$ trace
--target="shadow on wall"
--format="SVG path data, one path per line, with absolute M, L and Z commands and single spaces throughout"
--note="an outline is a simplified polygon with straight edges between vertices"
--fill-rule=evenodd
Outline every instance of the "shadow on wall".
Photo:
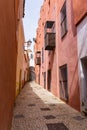
M 80 85 L 78 78 L 77 81 L 76 78 L 76 74 L 78 70 L 79 61 L 81 61 L 81 57 L 84 51 L 85 46 L 86 42 L 87 33 L 84 32 L 83 35 L 82 44 L 81 48 L 79 52 L 78 58 L 75 65 L 74 73 L 72 79 L 72 81 L 70 87 L 72 89 L 74 85 L 75 81 L 76 80 L 76 84 L 77 88 L 76 86 L 77 90 L 78 94 L 79 92 L 79 97 L 76 92 L 76 90 L 75 88 L 73 92 L 70 100 L 73 101 L 73 99 L 75 99 L 75 102 L 71 103 L 70 103 L 73 108 L 73 104 L 76 106 L 77 110 L 80 110 L 81 112 L 80 108 L 81 110 L 80 106 L 77 108 L 76 99 L 74 98 L 75 96 L 76 94 L 76 98 L 77 97 L 79 101 L 79 105 L 81 105 L 82 105 L 80 101 L 80 97 L 79 99 L 80 93 L 82 90 L 80 88 L 81 83 Z M 70 91 L 72 91 L 71 89 Z M 87 28 L 86 27 L 86 29 L 87 29 Z M 75 103 L 76 104 L 74 104 L 74 103 Z
M 35 67 L 31 66 L 30 68 L 29 66 L 29 81 L 35 81 L 36 79 L 35 71 Z

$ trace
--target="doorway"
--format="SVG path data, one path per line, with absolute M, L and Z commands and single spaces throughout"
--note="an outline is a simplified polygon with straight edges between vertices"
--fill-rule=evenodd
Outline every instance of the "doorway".
M 59 70 L 59 76 L 60 90 L 60 98 L 65 101 L 68 101 L 68 81 L 67 76 L 68 78 L 67 73 L 67 65 L 64 65 L 60 67 Z
M 47 83 L 47 87 L 50 92 L 51 88 L 51 69 L 49 69 L 48 72 Z
M 81 102 L 82 110 L 83 112 L 87 114 L 87 57 L 85 57 L 81 59 L 82 70 L 81 75 L 81 94 L 82 98 L 81 96 L 82 102 L 81 100 L 82 104 Z
M 46 72 L 44 72 L 44 89 L 46 89 Z

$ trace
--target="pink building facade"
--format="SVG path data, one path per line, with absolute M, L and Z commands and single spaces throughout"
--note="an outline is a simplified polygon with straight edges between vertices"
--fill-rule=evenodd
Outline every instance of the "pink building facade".
M 46 89 L 53 93 L 55 95 L 74 108 L 78 110 L 82 110 L 80 108 L 80 89 L 79 84 L 78 65 L 78 57 L 77 38 L 77 31 L 76 26 L 77 24 L 83 15 L 84 14 L 81 14 L 82 16 L 78 15 L 78 10 L 76 10 L 77 5 L 78 7 L 78 2 L 75 1 L 77 0 L 62 0 L 56 1 L 58 0 L 44 0 L 43 4 L 40 11 L 40 18 L 38 22 L 38 24 L 36 40 L 35 48 L 36 56 L 35 60 L 39 62 L 40 61 L 39 65 L 36 61 L 36 67 L 35 65 L 36 73 L 36 81 Z M 40 52 L 40 56 L 38 57 L 42 60 L 38 60 L 37 53 Z M 84 8 L 81 10 L 84 11 Z

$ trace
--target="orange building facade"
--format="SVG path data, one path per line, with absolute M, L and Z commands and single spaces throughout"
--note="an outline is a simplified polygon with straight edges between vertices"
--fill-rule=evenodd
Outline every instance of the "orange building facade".
M 30 59 L 29 61 L 28 51 L 24 51 L 23 62 L 23 71 L 22 84 L 22 88 L 24 86 L 27 81 L 29 81 L 29 67 Z
M 86 8 L 87 6 L 85 5 L 87 2 L 85 1 L 84 0 L 85 4 L 80 8 L 79 7 L 83 1 L 81 0 L 80 4 L 79 6 L 79 2 L 76 1 L 78 0 L 58 0 L 60 1 L 54 0 L 44 0 L 43 4 L 40 11 L 40 18 L 38 22 L 37 34 L 36 38 L 35 51 L 35 60 L 36 64 L 35 68 L 36 72 L 36 81 L 42 85 L 46 89 L 50 91 L 55 95 L 74 108 L 81 111 L 80 94 L 79 80 L 78 69 L 78 57 L 77 38 L 77 25 L 86 13 Z M 37 56 L 38 54 L 39 52 L 39 56 Z
M 0 130 L 10 130 L 11 125 L 12 111 L 14 103 L 15 98 L 15 94 L 16 78 L 16 68 L 17 52 L 17 48 L 16 31 L 16 19 L 17 19 L 16 15 L 16 11 L 18 7 L 16 6 L 15 8 L 15 1 L 13 0 L 5 1 L 1 0 L 0 3 L 0 13 L 1 17 L 0 22 L 0 55 L 0 61 L 1 59 L 0 66 L 0 99 Z
M 16 75 L 20 75 L 16 73 L 18 69 L 20 64 L 18 60 L 19 55 L 19 51 L 22 52 L 22 57 L 24 57 L 24 53 L 22 48 L 21 50 L 21 46 L 23 48 L 24 41 L 23 30 L 22 21 L 22 17 L 24 14 L 24 2 L 26 1 L 15 0 L 11 0 L 5 1 L 1 0 L 0 3 L 0 13 L 1 17 L 0 22 L 0 58 L 1 59 L 0 66 L 0 123 L 0 130 L 10 130 L 11 128 L 12 114 L 15 100 L 16 90 L 16 86 L 17 80 Z M 22 64 L 22 69 L 23 67 L 23 62 Z M 25 64 L 25 59 L 24 62 Z M 19 60 L 21 60 L 22 58 Z
M 16 97 L 20 91 L 22 87 L 22 80 L 23 76 L 22 78 L 23 70 L 23 58 L 24 52 L 23 47 L 24 43 L 25 39 L 24 41 L 23 27 L 22 18 L 19 22 L 18 29 L 18 40 L 17 53 L 17 64 L 16 77 Z
M 16 77 L 16 96 L 17 96 L 26 82 L 27 80 L 28 82 L 29 77 L 29 73 L 28 75 L 29 71 L 29 62 L 28 53 L 24 51 L 24 46 L 25 40 L 24 33 L 23 22 L 21 18 L 18 23 L 18 31 L 17 35 L 18 39 L 17 54 L 17 62 Z

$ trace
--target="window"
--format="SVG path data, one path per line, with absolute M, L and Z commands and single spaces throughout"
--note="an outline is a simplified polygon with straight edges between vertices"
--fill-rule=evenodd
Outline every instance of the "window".
M 61 10 L 61 38 L 63 38 L 67 32 L 67 23 L 66 10 L 66 0 Z

